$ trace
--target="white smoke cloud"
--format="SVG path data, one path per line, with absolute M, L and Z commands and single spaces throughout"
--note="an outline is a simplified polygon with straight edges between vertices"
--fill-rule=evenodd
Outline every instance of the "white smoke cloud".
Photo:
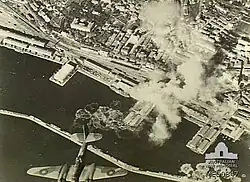
M 162 145 L 165 141 L 165 140 L 170 138 L 171 136 L 171 134 L 167 128 L 167 124 L 165 119 L 161 116 L 159 116 L 156 118 L 156 122 L 155 122 L 152 127 L 152 131 L 149 135 L 150 142 L 151 141 L 152 141 L 158 145 Z
M 181 121 L 178 110 L 181 101 L 189 101 L 198 97 L 202 100 L 208 101 L 212 100 L 217 92 L 227 88 L 231 88 L 235 86 L 233 81 L 229 74 L 223 73 L 219 79 L 214 76 L 206 80 L 206 84 L 202 77 L 205 71 L 202 65 L 206 64 L 213 54 L 207 52 L 194 45 L 198 45 L 206 46 L 201 37 L 199 32 L 184 22 L 181 15 L 181 7 L 176 1 L 164 0 L 163 1 L 151 2 L 145 5 L 140 14 L 140 19 L 143 21 L 141 27 L 147 30 L 159 48 L 160 49 L 165 51 L 166 57 L 171 57 L 171 59 L 166 59 L 167 62 L 173 62 L 177 67 L 176 71 L 165 73 L 151 73 L 149 76 L 151 80 L 136 87 L 134 87 L 130 94 L 134 98 L 154 103 L 159 114 L 155 123 L 152 127 L 152 132 L 149 137 L 151 141 L 155 141 L 158 144 L 162 144 L 171 137 L 170 131 L 176 128 Z M 177 50 L 187 55 L 181 59 L 177 59 L 178 55 Z M 169 77 L 171 80 L 167 83 L 160 81 Z M 180 83 L 184 81 L 185 84 L 180 88 Z M 208 49 L 212 50 L 213 48 L 210 44 Z
M 171 39 L 172 38 L 174 38 L 174 34 L 171 33 L 175 30 L 173 29 L 178 25 L 180 17 L 180 7 L 177 3 L 173 3 L 169 1 L 153 2 L 155 1 L 148 3 L 147 3 L 141 11 L 139 17 L 142 21 L 143 22 L 142 27 L 143 28 L 147 30 L 153 35 L 152 38 L 158 45 L 161 49 L 166 50 L 170 45 L 171 47 L 171 43 L 170 41 L 166 41 L 166 39 L 170 39 L 169 35 L 172 35 Z
M 178 72 L 183 76 L 185 80 L 185 84 L 186 84 L 182 90 L 181 96 L 185 98 L 180 99 L 182 100 L 189 100 L 194 98 L 198 93 L 203 83 L 203 82 L 201 79 L 201 75 L 203 74 L 204 70 L 203 70 L 201 62 L 198 56 L 193 56 L 193 57 L 182 64 L 177 68 L 177 72 Z
M 237 80 L 234 79 L 231 74 L 226 72 L 222 72 L 221 75 L 222 76 L 213 76 L 211 77 L 206 80 L 206 84 L 200 89 L 199 96 L 200 99 L 206 101 L 210 101 L 216 105 L 218 104 L 214 103 L 214 98 L 216 95 L 216 93 L 231 90 L 238 90 L 239 88 L 237 81 Z
M 167 56 L 174 56 L 177 47 L 182 46 L 185 50 L 185 47 L 191 44 L 193 35 L 196 32 L 193 32 L 191 27 L 186 25 L 182 20 L 181 12 L 182 12 L 180 4 L 173 0 L 164 0 L 162 1 L 153 1 L 145 4 L 140 13 L 139 17 L 142 21 L 141 29 L 142 28 L 148 31 L 151 36 L 152 34 L 152 40 L 154 40 L 158 47 L 162 50 L 164 50 Z

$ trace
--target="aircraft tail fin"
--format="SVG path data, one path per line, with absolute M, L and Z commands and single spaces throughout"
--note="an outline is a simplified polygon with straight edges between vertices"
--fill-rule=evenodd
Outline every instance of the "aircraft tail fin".
M 98 141 L 102 139 L 102 134 L 96 133 L 88 133 L 88 131 L 86 131 L 86 126 L 83 125 L 83 133 L 76 133 L 72 135 L 72 138 L 77 141 L 88 143 Z
M 102 134 L 96 133 L 90 133 L 86 138 L 85 135 L 82 133 L 75 133 L 73 134 L 72 134 L 71 138 L 76 141 L 81 142 L 89 143 L 92 142 L 98 141 L 102 139 Z

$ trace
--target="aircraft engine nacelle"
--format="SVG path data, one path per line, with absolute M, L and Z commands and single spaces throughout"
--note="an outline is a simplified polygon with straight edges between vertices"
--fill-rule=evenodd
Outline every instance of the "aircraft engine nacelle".
M 96 168 L 95 163 L 90 164 L 92 165 L 87 166 L 87 170 L 84 178 L 83 181 L 90 182 L 92 182 L 95 171 Z
M 61 168 L 59 174 L 58 173 L 58 178 L 57 182 L 66 182 L 66 180 L 69 170 L 70 166 L 68 164 L 64 164 Z

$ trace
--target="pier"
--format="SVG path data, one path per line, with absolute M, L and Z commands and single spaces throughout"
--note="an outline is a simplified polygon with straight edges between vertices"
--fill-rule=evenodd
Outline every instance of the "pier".
M 71 78 L 74 76 L 77 71 L 78 66 L 76 64 L 69 62 L 71 63 L 67 63 L 62 66 L 61 69 L 59 69 L 56 73 L 51 76 L 49 80 L 61 86 L 64 86 L 70 79 Z M 73 64 L 75 65 L 72 65 Z
M 61 69 L 51 76 L 49 80 L 63 87 L 73 76 L 77 71 L 107 86 L 112 90 L 121 95 L 125 97 L 130 97 L 130 91 L 132 87 L 136 85 L 141 81 L 145 80 L 145 74 L 143 77 L 140 73 L 142 72 L 137 69 L 132 68 L 128 66 L 122 66 L 115 64 L 110 61 L 102 61 L 111 58 L 101 55 L 95 51 L 94 52 L 89 49 L 83 49 L 77 48 L 71 45 L 65 45 L 60 42 L 57 44 L 55 44 L 49 40 L 43 39 L 8 28 L 0 26 L 0 46 L 10 49 L 23 54 L 27 54 L 44 59 L 44 60 L 56 63 L 62 65 Z M 77 69 L 72 69 L 72 66 L 70 66 L 69 62 L 77 65 Z
M 186 146 L 196 153 L 200 154 L 204 154 L 209 147 L 214 143 L 219 135 L 222 134 L 233 140 L 233 142 L 237 141 L 241 137 L 243 133 L 248 132 L 248 134 L 250 130 L 245 123 L 246 123 L 246 119 L 249 118 L 250 114 L 248 109 L 242 106 L 237 105 L 235 108 L 231 108 L 227 110 L 223 111 L 217 111 L 215 110 L 205 103 L 200 102 L 202 101 L 198 101 L 196 102 L 182 103 L 182 110 L 185 114 L 184 118 L 189 121 L 201 127 L 200 129 L 194 136 L 187 144 Z M 235 101 L 240 97 L 235 96 L 233 101 Z
M 139 101 L 131 108 L 130 109 L 130 113 L 124 118 L 123 122 L 127 125 L 134 128 L 134 127 L 138 127 L 147 116 L 153 109 L 155 106 L 155 105 L 149 102 L 143 101 Z
M 87 149 L 93 153 L 116 165 L 119 167 L 124 169 L 130 172 L 139 174 L 153 177 L 163 179 L 179 182 L 184 182 L 182 181 L 189 182 L 199 182 L 201 181 L 190 179 L 186 178 L 188 177 L 173 175 L 162 172 L 155 172 L 143 170 L 138 167 L 133 166 L 125 163 L 115 158 L 110 155 L 105 153 L 99 149 L 92 145 L 88 145 Z M 65 131 L 61 130 L 61 128 L 53 124 L 49 124 L 42 121 L 42 120 L 31 115 L 24 114 L 6 110 L 2 109 L 0 109 L 0 114 L 10 116 L 16 117 L 29 120 L 55 133 L 81 146 L 82 144 L 81 142 L 74 139 L 71 134 Z

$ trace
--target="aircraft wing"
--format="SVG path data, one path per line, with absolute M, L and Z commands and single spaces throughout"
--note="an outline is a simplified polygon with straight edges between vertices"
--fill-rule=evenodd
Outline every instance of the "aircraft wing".
M 50 124 L 46 123 L 39 119 L 34 117 L 35 116 L 28 116 L 29 121 L 30 120 L 47 129 L 69 140 L 75 143 L 80 146 L 82 146 L 82 143 L 75 135 L 65 131 L 61 130 L 60 128 L 53 124 Z M 88 145 L 87 149 L 97 155 L 113 163 L 115 162 L 111 161 L 116 159 L 112 158 L 112 160 L 109 158 L 105 157 L 105 154 L 98 152 L 98 149 L 93 149 L 95 148 L 91 145 Z M 42 168 L 33 168 L 33 170 L 30 169 L 28 172 L 32 173 L 29 175 L 33 175 L 37 176 L 46 177 L 45 175 L 41 174 L 38 173 L 40 172 L 33 173 L 33 172 L 35 169 L 39 171 L 39 169 L 41 170 Z M 50 167 L 46 167 L 50 170 L 48 171 L 52 174 L 46 174 L 47 175 L 54 179 L 56 175 L 51 175 L 54 173 L 58 174 L 58 170 L 59 172 L 58 168 L 54 167 L 55 171 L 57 170 L 57 172 L 55 172 L 52 173 L 50 168 Z M 100 174 L 100 171 L 101 171 L 105 170 L 101 167 L 97 167 L 95 176 L 97 179 L 98 174 Z M 96 135 L 96 134 L 92 136 L 90 135 L 89 141 L 93 140 L 94 138 L 97 139 L 101 138 L 101 135 Z M 120 173 L 116 173 L 115 175 L 111 175 L 108 177 L 115 177 Z M 27 117 L 22 117 L 26 119 L 27 119 Z M 109 168 L 110 170 L 113 168 Z M 44 167 L 45 169 L 47 168 L 45 167 Z M 108 168 L 104 168 L 106 169 Z M 102 168 L 103 170 L 101 170 Z M 102 175 L 98 175 L 100 176 Z M 103 174 L 102 176 L 104 176 Z M 106 175 L 107 177 L 107 174 Z
M 48 166 L 44 167 L 36 167 L 32 168 L 27 171 L 27 174 L 34 176 L 42 177 L 47 178 L 53 179 L 57 180 L 58 178 L 59 173 L 61 168 L 61 166 Z
M 119 177 L 127 175 L 127 171 L 123 169 L 114 167 L 108 167 L 100 166 L 96 166 L 93 177 L 93 180 L 106 179 L 108 178 Z M 85 181 L 86 177 L 86 174 L 88 170 L 86 169 L 89 167 L 85 168 L 81 174 L 81 177 L 80 175 L 79 181 Z
M 93 175 L 93 180 L 103 179 L 117 177 L 125 176 L 127 173 L 127 171 L 123 169 L 120 168 L 110 167 L 96 166 L 93 170 L 94 174 Z M 44 167 L 36 167 L 32 168 L 27 171 L 27 174 L 34 176 L 52 179 L 57 180 L 62 166 L 46 166 Z M 79 181 L 86 181 L 91 175 L 91 170 L 89 170 L 91 165 L 87 166 L 85 166 L 82 172 L 80 178 L 79 176 Z M 67 181 L 71 181 L 73 175 L 74 167 L 75 166 L 71 165 L 68 170 L 66 179 Z

